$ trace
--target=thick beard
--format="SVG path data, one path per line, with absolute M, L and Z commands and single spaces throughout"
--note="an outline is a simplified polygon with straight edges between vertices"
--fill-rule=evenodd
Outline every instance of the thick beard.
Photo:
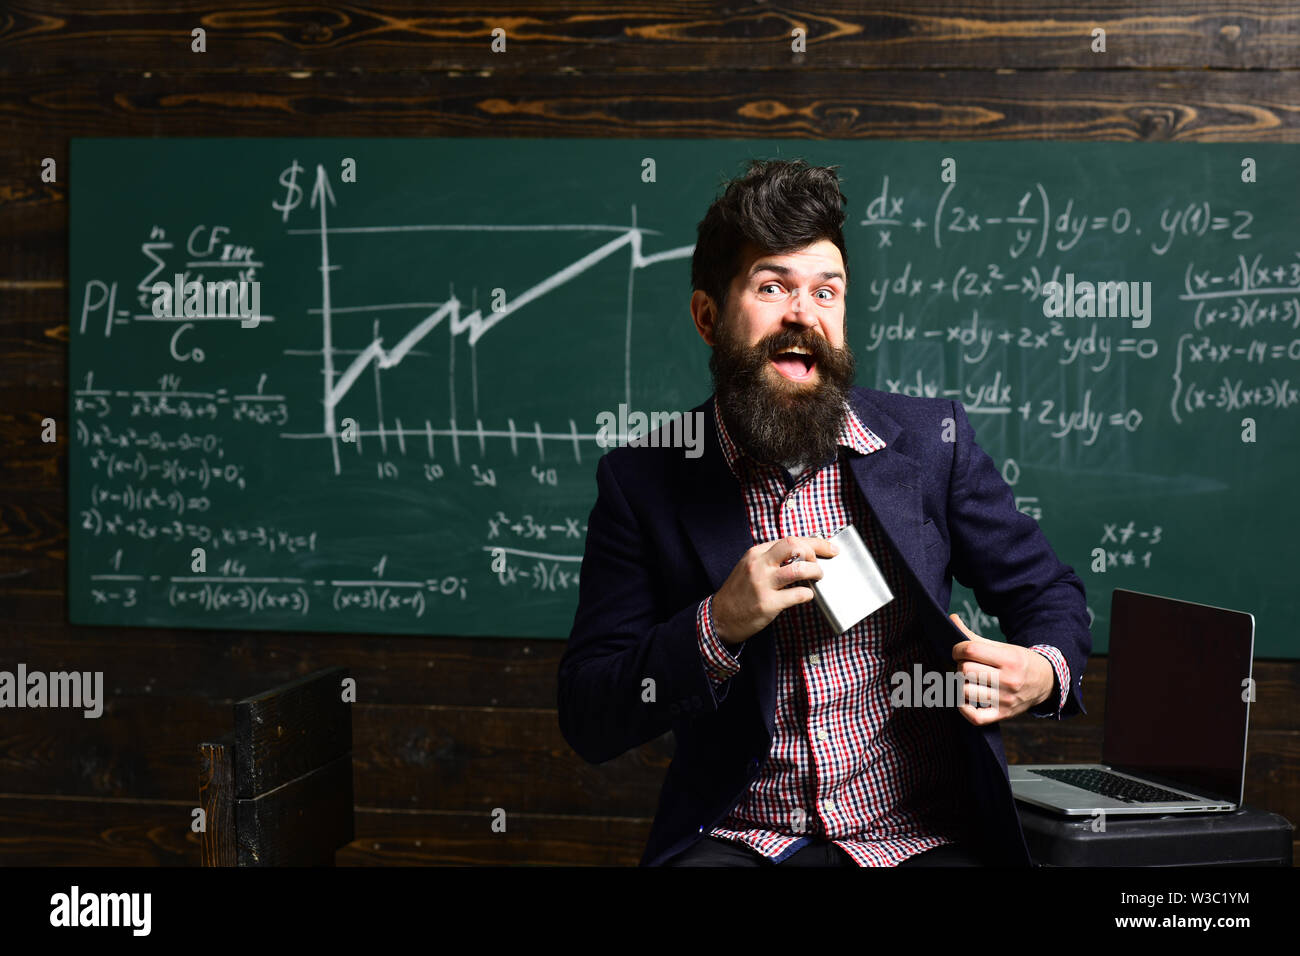
M 709 365 L 720 412 L 728 431 L 746 452 L 761 462 L 790 466 L 800 461 L 814 467 L 827 462 L 837 454 L 837 442 L 845 417 L 845 403 L 855 379 L 855 359 L 847 344 L 838 350 L 811 329 L 786 327 L 749 348 L 732 336 L 730 321 L 719 322 Z M 815 358 L 816 384 L 799 384 L 786 379 L 770 365 L 770 360 L 784 350 L 797 346 L 806 347 Z

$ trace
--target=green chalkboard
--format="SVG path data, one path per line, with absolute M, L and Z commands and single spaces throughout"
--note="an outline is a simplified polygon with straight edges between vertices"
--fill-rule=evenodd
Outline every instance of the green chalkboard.
M 463 139 L 75 139 L 72 146 L 69 602 L 74 623 L 566 637 L 575 605 L 586 518 L 594 501 L 600 413 L 686 411 L 709 395 L 708 352 L 689 319 L 689 266 L 696 225 L 724 179 L 742 172 L 746 158 L 785 156 L 838 165 L 848 200 L 848 334 L 863 386 L 963 400 L 984 446 L 1061 555 L 1087 583 L 1096 650 L 1106 650 L 1110 590 L 1120 586 L 1254 612 L 1259 655 L 1296 656 L 1295 477 L 1300 471 L 1300 257 L 1297 149 L 1283 145 Z M 154 289 L 179 281 L 240 283 L 253 323 L 230 301 L 222 315 L 193 316 Z M 1050 281 L 1074 284 L 1069 303 L 1086 309 L 1083 282 L 1133 283 L 1125 315 L 1051 315 Z M 996 635 L 961 587 L 952 608 Z

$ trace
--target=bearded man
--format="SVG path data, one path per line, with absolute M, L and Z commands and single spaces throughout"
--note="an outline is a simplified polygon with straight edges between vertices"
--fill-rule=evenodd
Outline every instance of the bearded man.
M 998 722 L 1021 713 L 1057 718 L 1083 712 L 1080 683 L 1091 645 L 1083 584 L 1055 553 L 1034 520 L 1016 509 L 1012 491 L 979 445 L 961 402 L 892 394 L 855 386 L 855 361 L 844 334 L 849 273 L 842 229 L 845 201 L 834 167 L 757 160 L 716 199 L 700 223 L 692 266 L 690 315 L 710 354 L 714 394 L 695 410 L 708 422 L 702 456 L 648 442 L 607 452 L 597 464 L 598 499 L 589 517 L 576 616 L 557 675 L 559 724 L 566 741 L 587 761 L 601 764 L 672 729 L 676 744 L 641 865 L 688 866 L 1026 866 L 1031 863 L 1009 786 Z M 839 549 L 828 539 L 847 524 L 856 528 L 895 598 L 842 633 L 836 633 L 814 602 L 813 583 Z M 962 699 L 928 707 L 891 693 L 891 677 L 959 670 L 966 678 Z M 999 620 L 1005 643 L 974 634 L 948 608 L 953 578 L 973 589 L 981 608 Z

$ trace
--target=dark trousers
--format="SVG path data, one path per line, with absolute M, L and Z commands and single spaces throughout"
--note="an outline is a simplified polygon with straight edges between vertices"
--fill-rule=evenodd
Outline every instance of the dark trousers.
M 662 864 L 666 866 L 707 867 L 734 866 L 759 867 L 772 864 L 771 860 L 741 844 L 709 836 Z M 784 860 L 780 865 L 801 867 L 844 866 L 856 866 L 855 860 L 834 843 L 814 841 L 806 845 Z M 899 867 L 950 866 L 984 866 L 983 862 L 960 844 L 946 844 L 915 855 L 900 863 Z

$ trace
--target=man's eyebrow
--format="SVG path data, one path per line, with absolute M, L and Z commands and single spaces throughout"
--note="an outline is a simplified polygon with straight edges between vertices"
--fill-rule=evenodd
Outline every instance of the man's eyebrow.
M 750 276 L 751 278 L 760 272 L 765 271 L 770 271 L 782 276 L 783 278 L 788 277 L 792 274 L 792 270 L 788 267 L 776 264 L 759 262 L 751 269 Z M 835 271 L 823 271 L 815 277 L 827 280 L 837 278 L 841 280 L 845 280 L 844 276 L 841 272 Z

